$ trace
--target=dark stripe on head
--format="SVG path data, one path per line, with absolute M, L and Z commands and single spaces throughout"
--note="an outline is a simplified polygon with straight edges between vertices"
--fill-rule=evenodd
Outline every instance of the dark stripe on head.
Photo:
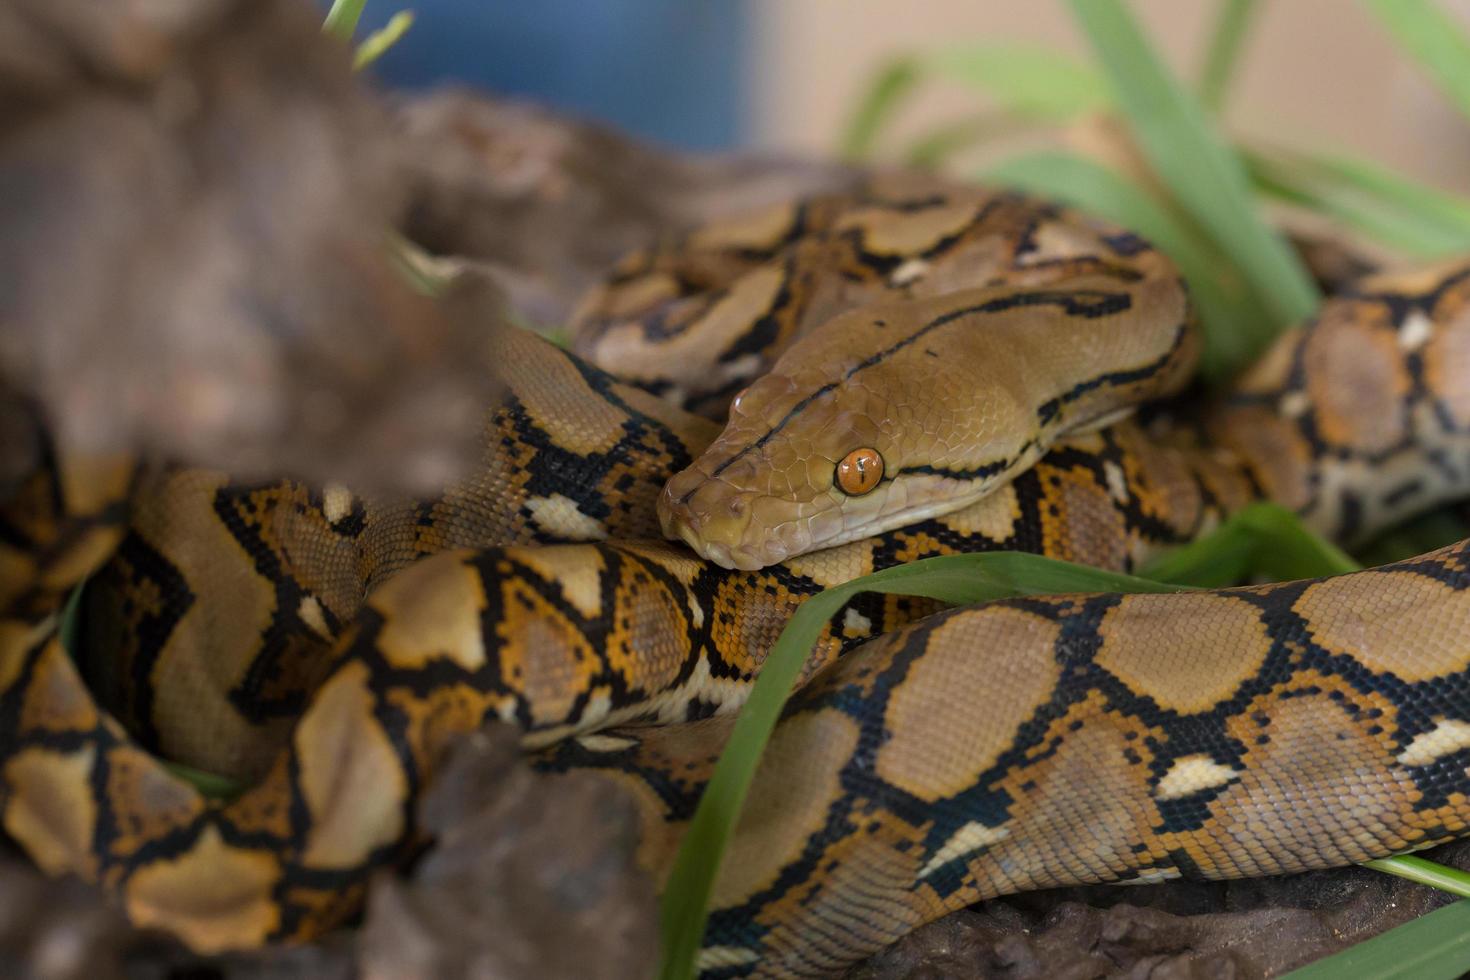
M 891 346 L 872 355 L 847 372 L 841 380 L 827 383 L 801 400 L 775 425 L 754 442 L 733 454 L 714 469 L 710 476 L 717 476 L 746 453 L 760 448 L 812 403 L 861 371 L 876 365 L 935 330 L 967 316 L 997 313 L 1030 306 L 1060 306 L 1069 316 L 1098 319 L 1124 312 L 1132 307 L 1131 294 L 1095 290 L 1082 290 L 1062 292 L 1051 289 L 1022 292 L 1011 292 L 975 305 L 946 312 Z M 692 490 L 681 499 L 686 502 L 694 491 Z

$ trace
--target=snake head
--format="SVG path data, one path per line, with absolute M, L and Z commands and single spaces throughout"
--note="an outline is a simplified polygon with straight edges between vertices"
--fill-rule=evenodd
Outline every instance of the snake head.
M 836 317 L 790 347 L 769 372 L 735 399 L 725 430 L 692 465 L 669 480 L 657 504 L 662 530 L 725 568 L 756 569 L 807 552 L 856 540 L 969 506 L 1028 466 L 1060 435 L 1125 412 L 1138 401 L 1178 387 L 1187 376 L 1193 350 L 1182 291 L 1176 281 L 1140 284 L 1090 279 L 1071 288 L 987 288 L 864 308 Z
M 666 486 L 657 506 L 665 535 L 683 540 L 701 555 L 725 567 L 756 569 L 826 545 L 865 536 L 875 520 L 904 498 L 894 494 L 888 467 L 900 460 L 900 445 L 894 437 L 904 419 L 861 388 L 845 392 L 826 391 L 809 401 L 804 393 L 823 385 L 772 373 L 754 383 L 735 400 L 725 431 L 691 467 L 675 475 Z M 849 488 L 863 487 L 864 493 L 851 495 L 843 491 L 836 475 L 840 464 L 861 449 L 863 465 L 846 469 Z
M 804 338 L 734 401 L 725 430 L 692 465 L 669 480 L 657 505 L 664 535 L 685 541 L 700 555 L 727 568 L 756 569 L 795 555 L 855 540 L 956 508 L 988 491 L 1008 464 L 989 465 L 991 460 L 1029 462 L 1024 446 L 1034 417 L 1024 378 L 1003 378 L 977 386 L 968 366 L 918 352 L 868 364 L 882 347 L 878 342 L 826 343 L 821 333 Z M 823 328 L 830 337 L 885 331 L 872 320 L 886 323 L 882 309 L 840 317 Z

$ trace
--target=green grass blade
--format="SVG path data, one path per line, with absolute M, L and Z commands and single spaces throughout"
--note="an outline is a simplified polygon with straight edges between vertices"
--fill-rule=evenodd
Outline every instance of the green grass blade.
M 1470 873 L 1433 862 L 1415 855 L 1401 855 L 1366 862 L 1365 866 L 1382 872 L 1391 874 L 1450 893 L 1462 898 L 1470 898 Z
M 762 752 L 790 692 L 823 626 L 851 596 L 866 590 L 928 597 L 951 603 L 975 603 L 1013 595 L 1103 591 L 1144 592 L 1176 591 L 1176 587 L 1029 554 L 1007 552 L 937 557 L 891 568 L 820 593 L 803 603 L 772 647 L 688 828 L 661 898 L 662 959 L 659 976 L 664 980 L 686 980 L 693 975 L 706 924 L 708 900 L 727 841 L 731 835 Z
M 1091 41 L 1141 149 L 1179 204 L 1242 272 L 1271 315 L 1273 322 L 1256 324 L 1246 342 L 1252 351 L 1262 350 L 1279 329 L 1312 313 L 1321 297 L 1295 253 L 1258 217 L 1245 169 L 1233 153 L 1211 129 L 1201 108 L 1167 71 L 1119 0 L 1070 0 L 1074 14 Z
M 890 62 L 879 71 L 860 99 L 839 140 L 839 153 L 843 158 L 854 161 L 865 160 L 872 155 L 878 134 L 889 121 L 897 108 L 920 80 L 920 72 L 913 59 L 904 57 Z
M 1138 232 L 1166 253 L 1178 266 L 1188 283 L 1200 315 L 1205 342 L 1200 371 L 1211 381 L 1225 381 L 1249 363 L 1255 352 L 1249 339 L 1256 324 L 1270 321 L 1238 273 L 1201 235 L 1164 204 L 1125 177 L 1091 160 L 1061 152 L 1044 151 L 1011 159 L 985 173 L 984 178 L 1063 201 Z
M 1366 7 L 1375 14 L 1404 49 L 1420 63 L 1435 82 L 1466 116 L 1470 116 L 1470 43 L 1459 23 L 1428 0 L 1364 0 Z
M 324 21 L 322 29 L 324 33 L 334 36 L 345 42 L 350 42 L 354 34 L 364 8 L 366 0 L 334 0 Z
M 1258 151 L 1244 154 L 1257 189 L 1264 194 L 1323 213 L 1392 248 L 1423 259 L 1441 257 L 1470 249 L 1470 200 L 1404 178 L 1375 164 L 1347 157 Z
M 880 69 L 859 99 L 838 143 L 841 156 L 852 161 L 871 157 L 879 134 L 914 88 L 923 81 L 942 79 L 985 91 L 995 99 L 1001 111 L 1016 120 L 1059 122 L 1108 105 L 1108 94 L 1101 78 L 1089 66 L 1063 57 L 1048 48 L 1008 42 L 960 46 L 892 60 Z
M 1294 512 L 1273 503 L 1253 503 L 1230 517 L 1214 531 L 1148 564 L 1139 574 L 1144 577 L 1170 583 L 1199 587 L 1228 586 L 1250 576 L 1282 581 L 1342 574 L 1360 569 L 1360 565 L 1334 545 L 1307 529 Z
M 1032 125 L 1002 112 L 985 112 L 936 127 L 912 142 L 903 152 L 901 158 L 906 165 L 921 168 L 934 169 L 944 164 L 956 153 L 988 141 L 1014 135 L 1025 131 Z
M 1238 62 L 1239 53 L 1257 5 L 1255 0 L 1221 0 L 1220 11 L 1211 37 L 1199 83 L 1199 100 L 1209 113 L 1218 113 L 1222 106 L 1231 77 Z
M 163 765 L 175 776 L 191 785 L 205 797 L 217 800 L 228 800 L 240 795 L 247 787 L 236 780 L 202 770 L 177 762 L 163 761 Z
M 403 36 L 414 23 L 414 15 L 412 11 L 404 10 L 394 14 L 385 26 L 369 35 L 357 48 L 354 56 L 353 65 L 354 70 L 361 70 L 376 61 Z
M 1068 58 L 1051 48 L 1012 42 L 963 45 L 940 50 L 923 57 L 919 64 L 924 74 L 944 78 L 990 94 L 1006 112 L 1028 119 L 1062 123 L 1084 113 L 1108 107 L 1110 100 L 1105 82 L 1091 65 Z
M 1470 969 L 1470 901 L 1460 901 L 1403 924 L 1383 934 L 1287 974 L 1284 980 L 1452 980 Z

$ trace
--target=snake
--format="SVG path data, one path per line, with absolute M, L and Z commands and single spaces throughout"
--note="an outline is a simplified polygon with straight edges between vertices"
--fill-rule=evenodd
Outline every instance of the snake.
M 406 859 L 420 842 L 414 808 L 450 743 L 493 719 L 516 725 L 537 768 L 608 778 L 634 797 L 644 824 L 639 863 L 663 876 L 767 651 L 805 598 L 870 572 L 933 555 L 1017 549 L 1127 572 L 1263 498 L 1293 509 L 1311 529 L 1347 544 L 1464 492 L 1470 472 L 1470 262 L 1362 278 L 1289 331 L 1218 396 L 1156 406 L 1188 382 L 1196 346 L 1186 292 L 1169 262 L 1137 234 L 1016 192 L 878 180 L 854 194 L 810 199 L 670 238 L 624 260 L 581 306 L 573 351 L 517 329 L 491 336 L 511 374 L 507 398 L 486 413 L 482 457 L 465 477 L 431 499 L 407 500 L 125 459 L 68 459 L 36 420 L 37 466 L 0 507 L 0 825 L 43 871 L 95 881 L 132 919 L 207 952 L 310 939 L 352 920 L 374 873 Z M 1321 580 L 1167 594 L 1030 596 L 953 610 L 903 596 L 856 594 L 828 620 L 771 739 L 717 882 L 699 968 L 709 976 L 833 974 L 933 918 L 990 896 L 1053 885 L 1280 874 L 1410 851 L 1464 834 L 1470 814 L 1470 715 L 1466 709 L 1469 542 L 1393 565 Z M 234 798 L 209 799 L 169 767 L 179 762 L 249 782 Z M 60 635 L 61 603 L 84 577 L 73 638 Z

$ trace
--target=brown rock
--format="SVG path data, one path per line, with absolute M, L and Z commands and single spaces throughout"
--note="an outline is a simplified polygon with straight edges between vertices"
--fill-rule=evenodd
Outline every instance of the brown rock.
M 460 742 L 420 808 L 423 825 L 438 841 L 408 879 L 385 876 L 374 885 L 359 945 L 363 980 L 404 980 L 421 977 L 468 978 L 599 978 L 639 980 L 652 974 L 656 964 L 657 932 L 653 883 L 633 865 L 638 823 L 632 802 L 611 783 L 587 773 L 559 776 L 535 775 L 521 759 L 516 734 L 507 726 L 497 726 Z

